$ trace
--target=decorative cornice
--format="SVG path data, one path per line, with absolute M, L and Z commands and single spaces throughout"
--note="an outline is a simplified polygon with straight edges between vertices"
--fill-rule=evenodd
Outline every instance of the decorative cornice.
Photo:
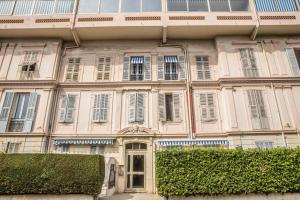
M 20 80 L 1 80 L 0 83 L 0 88 L 8 88 L 6 87 L 15 88 L 55 88 L 57 84 L 57 81 L 53 80 L 32 80 L 28 81 Z

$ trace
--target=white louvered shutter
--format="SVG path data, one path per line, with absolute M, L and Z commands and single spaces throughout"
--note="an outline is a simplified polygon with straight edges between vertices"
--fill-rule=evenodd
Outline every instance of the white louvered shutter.
M 12 104 L 14 96 L 14 93 L 12 92 L 5 92 L 4 102 L 3 103 L 0 115 L 0 133 L 5 133 L 6 131 L 9 117 Z
M 162 56 L 157 56 L 157 79 L 160 80 L 164 80 L 164 57 Z
M 185 80 L 186 78 L 186 71 L 185 60 L 184 56 L 178 56 L 178 60 L 179 74 L 179 79 L 181 80 Z
M 100 117 L 101 101 L 101 94 L 96 94 L 94 97 L 93 112 L 93 122 L 100 122 Z
M 111 58 L 109 57 L 100 57 L 99 59 L 98 57 L 97 74 L 97 80 L 103 80 L 107 81 L 110 80 L 111 66 Z
M 73 123 L 75 112 L 75 107 L 76 95 L 68 95 L 68 101 L 67 106 L 66 117 L 65 122 L 71 123 L 72 121 Z
M 207 96 L 207 103 L 208 107 L 209 119 L 212 120 L 216 119 L 216 112 L 215 105 L 214 94 L 210 93 L 208 93 Z
M 181 117 L 180 108 L 181 104 L 180 99 L 180 94 L 172 94 L 173 102 L 173 117 L 174 121 L 178 122 L 181 121 Z
M 240 49 L 240 54 L 242 65 L 243 72 L 245 77 L 258 77 L 258 72 L 255 55 L 254 54 L 254 49 L 250 48 L 242 48 L 244 49 Z
M 259 114 L 261 123 L 261 128 L 264 129 L 269 129 L 269 125 L 267 113 L 264 101 L 265 91 L 257 90 L 256 91 L 256 97 L 258 105 Z
M 81 59 L 79 58 L 69 58 L 68 63 L 66 75 L 66 81 L 78 81 L 79 76 L 79 72 Z
M 216 120 L 216 113 L 215 100 L 215 95 L 212 93 L 204 93 L 200 94 L 200 107 L 201 117 L 201 121 L 207 122 L 209 121 Z
M 129 97 L 128 102 L 129 100 L 128 107 L 128 118 L 129 122 L 135 122 L 136 118 L 136 95 L 134 92 L 133 94 L 129 94 L 128 97 Z
M 144 120 L 144 94 L 138 93 L 137 92 L 136 101 L 136 121 L 141 122 L 145 121 Z
M 130 64 L 130 57 L 128 56 L 124 56 L 123 61 L 123 80 L 129 80 L 129 76 Z
M 60 114 L 59 115 L 59 122 L 65 122 L 66 115 L 67 103 L 68 99 L 67 101 L 68 96 L 67 95 L 63 95 L 61 98 Z
M 35 113 L 38 99 L 38 94 L 34 92 L 30 94 L 29 99 L 28 106 L 26 114 L 26 120 L 24 125 L 23 132 L 31 132 L 33 123 L 35 117 Z
M 166 121 L 166 109 L 165 104 L 166 106 L 165 99 L 165 94 L 158 94 L 158 98 L 159 118 L 160 121 Z
M 109 96 L 111 95 L 107 94 L 101 94 L 101 98 L 100 103 L 101 101 L 100 106 L 101 104 L 100 113 L 100 122 L 104 122 L 103 123 L 108 121 L 108 117 L 109 105 Z
M 151 80 L 151 76 L 152 72 L 150 71 L 152 71 L 151 62 L 151 56 L 145 56 L 144 59 L 144 79 L 147 80 Z
M 207 80 L 211 79 L 211 74 L 209 64 L 208 56 L 196 56 L 196 62 L 197 72 L 197 76 L 198 80 Z
M 286 48 L 286 52 L 289 62 L 291 68 L 295 76 L 300 76 L 300 73 L 299 64 L 296 57 L 295 52 L 293 48 Z
M 256 90 L 248 90 L 247 92 L 249 104 L 249 108 L 251 116 L 252 125 L 253 129 L 259 129 L 261 128 L 260 121 L 260 116 L 256 99 Z
M 200 94 L 200 105 L 201 117 L 201 121 L 206 121 L 208 118 L 208 114 L 207 101 L 206 94 Z

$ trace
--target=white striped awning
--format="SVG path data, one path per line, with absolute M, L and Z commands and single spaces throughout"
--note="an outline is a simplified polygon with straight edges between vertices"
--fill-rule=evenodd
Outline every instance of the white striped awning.
M 219 145 L 227 145 L 228 143 L 228 141 L 226 140 L 161 140 L 163 141 L 159 141 L 159 145 L 162 146 L 187 146 L 192 145 L 201 146 L 210 145 L 208 146 Z
M 177 63 L 178 61 L 177 56 L 165 56 L 164 59 L 165 63 Z
M 54 139 L 54 143 L 55 145 L 68 144 L 80 144 L 97 145 L 112 145 L 113 143 L 113 139 Z
M 143 64 L 144 60 L 144 57 L 140 56 L 134 56 L 136 57 L 131 57 L 131 64 Z

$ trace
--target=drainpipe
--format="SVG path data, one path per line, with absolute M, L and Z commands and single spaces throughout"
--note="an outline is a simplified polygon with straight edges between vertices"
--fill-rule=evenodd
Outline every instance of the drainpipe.
M 75 43 L 77 48 L 78 47 L 80 46 L 80 38 L 79 38 L 75 28 L 76 17 L 77 17 L 79 5 L 79 0 L 76 0 L 75 2 L 75 6 L 74 11 L 72 24 L 71 28 L 71 32 Z
M 278 113 L 281 127 L 282 132 L 281 133 L 284 146 L 287 147 L 287 144 L 284 131 L 284 128 L 282 124 L 282 118 L 279 108 L 278 101 L 275 91 L 274 86 L 272 81 L 271 84 L 271 89 L 275 98 L 276 105 L 276 109 Z M 271 79 L 271 75 L 270 64 L 267 57 L 264 47 L 264 41 L 260 41 L 260 43 L 262 47 L 262 51 L 267 62 L 267 67 L 269 74 L 269 75 Z
M 194 131 L 192 127 L 195 127 L 194 121 L 191 120 L 194 119 L 194 113 L 192 109 L 193 108 L 192 103 L 193 103 L 192 92 L 190 81 L 191 73 L 189 62 L 189 55 L 187 49 L 187 48 L 182 45 L 174 44 L 162 43 L 158 45 L 160 46 L 158 47 L 168 47 L 179 48 L 184 52 L 186 71 L 186 78 L 185 82 L 186 88 L 186 96 L 188 116 L 188 126 L 189 136 L 188 134 L 189 139 L 193 139 L 193 137 Z
M 257 11 L 256 6 L 255 0 L 249 2 L 253 2 L 252 6 L 254 11 L 255 11 L 254 13 L 257 20 L 257 23 L 252 33 L 251 34 L 251 39 L 254 40 L 255 40 L 259 31 L 259 29 L 261 24 L 260 23 L 260 19 Z

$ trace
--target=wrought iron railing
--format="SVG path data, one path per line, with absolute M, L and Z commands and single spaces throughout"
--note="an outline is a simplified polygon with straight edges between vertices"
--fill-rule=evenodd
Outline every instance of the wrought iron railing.
M 142 75 L 130 75 L 130 80 L 133 81 L 140 81 L 144 79 L 144 76 Z
M 24 127 L 24 122 L 26 122 L 22 119 L 11 119 L 9 123 L 8 130 L 8 132 L 22 132 Z
M 178 74 L 165 74 L 165 80 L 178 80 Z

